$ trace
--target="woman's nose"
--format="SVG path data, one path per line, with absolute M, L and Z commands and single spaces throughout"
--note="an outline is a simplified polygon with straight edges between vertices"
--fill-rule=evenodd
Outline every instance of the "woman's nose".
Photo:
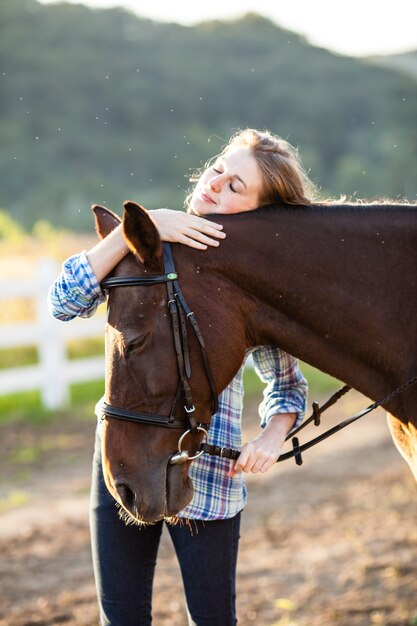
M 216 175 L 218 176 L 214 176 L 209 182 L 209 185 L 212 190 L 216 192 L 220 190 L 222 185 L 222 176 L 220 175 Z

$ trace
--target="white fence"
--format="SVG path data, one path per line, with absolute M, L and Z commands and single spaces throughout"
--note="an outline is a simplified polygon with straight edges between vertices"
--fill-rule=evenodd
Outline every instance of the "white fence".
M 38 361 L 36 365 L 0 370 L 0 396 L 40 388 L 43 405 L 52 409 L 67 405 L 69 398 L 69 387 L 70 383 L 98 380 L 104 377 L 104 357 L 67 360 L 67 342 L 72 339 L 104 336 L 104 328 L 105 322 L 102 316 L 95 316 L 89 319 L 76 319 L 67 324 L 54 319 L 49 315 L 46 303 L 48 288 L 55 278 L 59 270 L 55 262 L 49 259 L 42 259 L 38 265 L 35 279 L 0 280 L 0 306 L 7 307 L 7 300 L 18 298 L 30 298 L 36 300 L 36 320 L 29 323 L 0 324 L 0 349 L 36 345 L 38 352 Z

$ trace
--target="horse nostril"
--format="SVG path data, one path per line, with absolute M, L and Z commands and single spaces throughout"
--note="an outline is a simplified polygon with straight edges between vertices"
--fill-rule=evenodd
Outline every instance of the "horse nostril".
M 136 497 L 134 493 L 127 484 L 123 483 L 118 483 L 120 484 L 116 484 L 116 489 L 119 496 L 124 507 L 130 512 L 134 512 L 135 506 Z

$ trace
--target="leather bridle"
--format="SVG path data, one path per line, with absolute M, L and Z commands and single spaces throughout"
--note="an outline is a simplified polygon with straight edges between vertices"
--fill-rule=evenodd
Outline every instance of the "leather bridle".
M 172 458 L 171 463 L 183 462 L 197 457 L 185 456 L 186 452 L 181 449 L 183 440 L 188 433 L 202 432 L 207 442 L 209 424 L 199 423 L 195 417 L 196 409 L 192 397 L 189 381 L 191 377 L 191 369 L 187 328 L 189 322 L 193 330 L 199 345 L 203 364 L 212 397 L 212 414 L 217 413 L 218 403 L 218 398 L 202 335 L 199 329 L 194 312 L 190 310 L 181 291 L 175 266 L 170 243 L 163 243 L 164 263 L 164 273 L 159 275 L 109 277 L 100 282 L 103 289 L 108 290 L 118 287 L 149 286 L 166 283 L 168 301 L 167 303 L 172 323 L 172 329 L 179 376 L 177 389 L 169 416 L 132 411 L 101 402 L 101 409 L 104 416 L 139 423 L 185 430 L 179 441 L 177 456 Z M 184 415 L 178 418 L 175 414 L 182 393 L 184 403 Z M 199 456 L 204 452 L 200 452 L 195 456 Z

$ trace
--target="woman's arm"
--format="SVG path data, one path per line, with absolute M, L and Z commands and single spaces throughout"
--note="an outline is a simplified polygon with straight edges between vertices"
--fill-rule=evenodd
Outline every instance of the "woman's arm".
M 238 460 L 231 465 L 229 476 L 233 477 L 237 471 L 252 472 L 266 472 L 273 466 L 281 453 L 281 449 L 290 430 L 300 422 L 305 410 L 307 391 L 307 384 L 299 369 L 298 360 L 278 348 L 268 347 L 262 347 L 253 352 L 253 357 L 255 368 L 262 381 L 267 383 L 264 393 L 264 398 L 259 408 L 263 430 L 256 438 L 243 446 Z
M 118 263 L 128 252 L 121 225 L 88 251 L 69 258 L 63 265 L 62 271 L 50 289 L 48 299 L 48 307 L 52 316 L 63 321 L 68 321 L 78 316 L 87 317 L 93 315 L 99 304 L 105 300 L 105 296 L 100 287 L 100 282 Z M 179 242 L 198 249 L 205 249 L 209 246 L 218 246 L 219 242 L 212 237 L 221 238 L 226 237 L 222 230 L 222 225 L 211 222 L 202 218 L 177 211 L 166 209 L 150 211 L 151 216 L 154 220 L 163 241 Z
M 103 239 L 87 252 L 87 257 L 91 267 L 98 283 L 122 260 L 129 250 L 123 235 L 122 224 L 119 224 L 108 236 Z

